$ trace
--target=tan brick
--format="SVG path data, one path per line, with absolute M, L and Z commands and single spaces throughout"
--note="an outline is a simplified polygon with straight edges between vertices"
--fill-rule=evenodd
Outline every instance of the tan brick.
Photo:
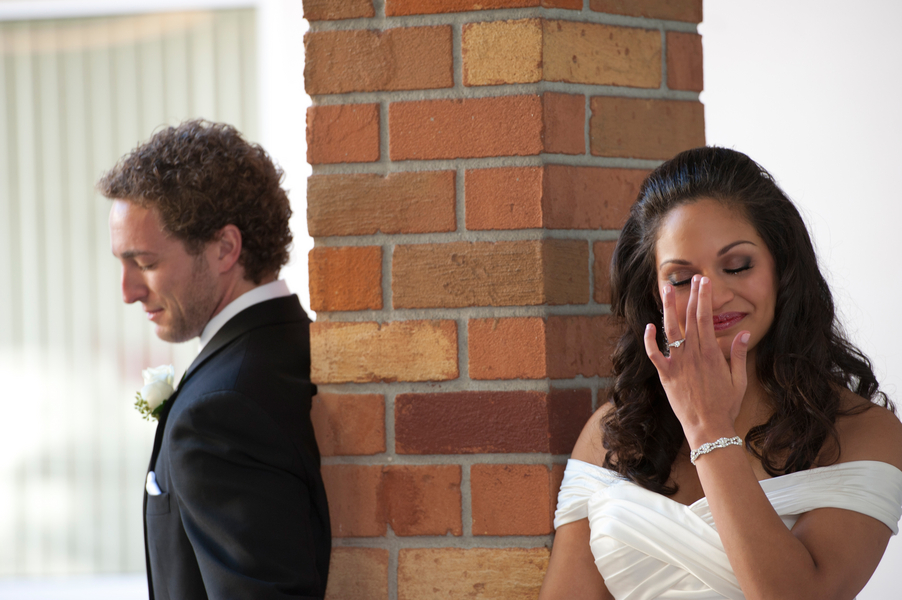
M 497 21 L 465 24 L 463 28 L 462 40 L 463 74 L 464 85 L 469 86 L 494 85 L 539 82 L 542 78 L 542 27 L 540 19 L 524 19 L 512 21 Z
M 583 303 L 588 302 L 588 244 L 577 240 L 532 240 L 509 242 L 456 242 L 445 244 L 400 245 L 394 249 L 392 269 L 392 295 L 394 308 L 420 308 L 482 306 L 521 306 L 525 305 Z
M 387 511 L 388 521 L 394 533 L 400 536 L 429 535 L 445 535 L 449 533 L 456 536 L 462 535 L 461 509 L 461 468 L 456 465 L 419 465 L 415 466 L 391 466 L 385 468 L 383 502 Z
M 545 171 L 543 199 L 544 227 L 551 229 L 620 229 L 628 216 L 630 208 L 634 202 L 643 181 L 648 174 L 647 170 L 557 165 L 547 165 Z
M 465 178 L 466 226 L 468 230 L 497 230 L 539 228 L 543 226 L 542 213 L 542 191 L 543 171 L 542 167 L 513 167 L 466 170 Z
M 352 104 L 350 105 L 315 106 L 307 109 L 307 161 L 311 164 L 320 164 L 366 162 L 375 162 L 380 158 L 379 143 L 379 104 Z
M 354 18 L 367 18 L 375 16 L 375 11 L 371 0 L 343 0 L 339 2 L 332 0 L 303 0 L 303 10 L 304 18 L 309 21 L 324 20 L 336 20 Z
M 536 548 L 475 548 L 471 549 L 443 548 L 400 549 L 399 554 L 398 577 L 398 600 L 421 600 L 425 598 L 456 598 L 514 600 L 537 597 L 546 571 L 550 552 L 546 547 Z
M 585 124 L 585 96 L 547 92 L 543 96 L 544 119 L 545 129 L 544 144 L 546 152 L 575 155 L 580 155 L 586 153 Z
M 593 97 L 590 103 L 592 114 L 590 121 L 590 148 L 593 155 L 611 157 L 623 157 L 665 160 L 684 150 L 705 145 L 704 108 L 701 103 L 692 101 L 653 100 L 610 97 Z
M 324 600 L 388 600 L 388 571 L 389 555 L 388 550 L 376 548 L 332 547 L 328 583 Z
M 453 86 L 452 42 L 450 25 L 429 27 L 411 27 L 382 30 L 369 29 L 365 30 L 309 32 L 305 37 L 305 86 L 308 94 L 339 94 L 358 91 L 377 91 L 448 88 Z
M 309 253 L 308 260 L 310 296 L 310 308 L 315 311 L 350 311 L 382 308 L 382 248 L 378 246 L 366 246 L 362 247 L 325 247 L 313 248 Z
M 471 483 L 472 529 L 474 535 L 543 535 L 551 533 L 553 529 L 552 523 L 556 497 L 552 490 L 552 471 L 545 465 L 516 465 L 476 464 L 471 467 L 470 478 Z
M 430 100 L 391 103 L 389 109 L 390 153 L 392 161 L 537 155 L 543 150 L 542 98 L 534 95 L 517 95 L 474 99 Z
M 588 278 L 589 274 L 589 251 L 588 244 L 580 240 L 570 240 L 550 239 L 544 240 L 543 253 L 544 282 L 546 293 L 546 302 L 551 305 L 574 304 L 585 304 L 589 302 Z
M 546 340 L 545 321 L 537 316 L 524 318 L 486 319 L 471 319 L 468 323 L 468 338 L 469 374 L 472 379 L 485 380 L 538 379 L 547 377 L 546 358 Z
M 544 80 L 587 84 L 624 86 L 644 88 L 659 88 L 661 81 L 661 38 L 660 31 L 572 21 L 546 21 L 543 28 L 544 32 L 543 75 Z
M 322 456 L 347 455 L 370 455 L 385 452 L 385 405 L 383 396 L 376 394 L 336 394 L 320 392 L 313 400 L 311 414 L 319 450 Z
M 315 175 L 308 178 L 307 199 L 308 232 L 314 237 L 360 235 L 369 235 L 379 232 L 391 234 L 402 233 L 425 233 L 454 231 L 456 227 L 455 198 L 455 171 L 394 172 L 388 175 L 368 174 Z
M 422 14 L 432 14 L 513 8 L 533 7 L 540 5 L 540 0 L 430 0 L 426 3 L 422 0 L 386 0 L 386 16 L 398 16 Z
M 609 304 L 611 300 L 610 267 L 613 253 L 616 241 L 596 241 L 593 245 L 594 264 L 593 268 L 594 274 L 594 299 L 596 303 Z
M 693 33 L 673 32 L 667 32 L 666 36 L 667 54 L 667 84 L 670 89 L 696 91 L 701 92 L 703 88 L 703 57 L 701 36 Z
M 323 465 L 321 471 L 328 499 L 332 533 L 332 537 L 372 537 L 385 535 L 386 529 L 382 499 L 382 467 L 378 465 Z
M 606 315 L 592 316 L 549 316 L 547 324 L 548 376 L 554 379 L 568 379 L 581 375 L 585 377 L 608 376 L 611 372 L 611 354 L 617 331 L 610 317 Z
M 442 381 L 458 378 L 457 330 L 455 321 L 399 321 L 380 324 L 373 322 L 317 322 L 311 324 L 311 378 L 316 383 L 332 383 L 389 381 Z
M 593 11 L 632 16 L 698 23 L 702 21 L 702 0 L 590 0 L 590 7 Z

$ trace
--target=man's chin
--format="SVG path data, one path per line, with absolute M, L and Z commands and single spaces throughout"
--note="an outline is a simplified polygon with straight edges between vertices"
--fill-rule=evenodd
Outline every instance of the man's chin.
M 167 326 L 161 325 L 158 324 L 155 329 L 156 336 L 162 341 L 170 343 L 181 343 L 186 342 L 198 336 L 200 334 L 191 334 L 190 332 L 180 331 Z

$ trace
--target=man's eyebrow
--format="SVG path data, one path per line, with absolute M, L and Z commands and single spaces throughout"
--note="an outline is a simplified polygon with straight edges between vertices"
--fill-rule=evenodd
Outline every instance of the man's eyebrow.
M 717 256 L 720 257 L 736 246 L 743 244 L 749 244 L 756 246 L 753 242 L 746 240 L 738 240 L 727 245 L 717 252 Z M 687 266 L 691 264 L 690 262 L 682 259 L 668 259 L 659 264 L 659 269 L 668 264 L 672 263 L 680 265 Z
M 123 252 L 120 256 L 120 258 L 125 259 L 131 259 L 140 256 L 151 255 L 155 254 L 153 252 L 144 250 L 130 250 Z

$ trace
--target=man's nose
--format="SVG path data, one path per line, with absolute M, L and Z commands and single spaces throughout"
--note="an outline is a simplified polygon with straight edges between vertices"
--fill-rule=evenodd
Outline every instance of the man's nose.
M 137 269 L 123 266 L 121 283 L 123 300 L 125 303 L 130 304 L 141 300 L 147 296 L 147 288 L 140 273 Z

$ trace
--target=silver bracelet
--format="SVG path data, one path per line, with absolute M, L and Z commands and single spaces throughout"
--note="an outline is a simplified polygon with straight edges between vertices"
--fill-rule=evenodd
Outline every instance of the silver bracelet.
M 698 458 L 703 455 L 711 452 L 716 449 L 733 445 L 742 446 L 743 442 L 739 435 L 731 438 L 723 437 L 713 442 L 705 443 L 701 445 L 698 449 L 690 451 L 690 460 L 693 465 L 695 465 Z

